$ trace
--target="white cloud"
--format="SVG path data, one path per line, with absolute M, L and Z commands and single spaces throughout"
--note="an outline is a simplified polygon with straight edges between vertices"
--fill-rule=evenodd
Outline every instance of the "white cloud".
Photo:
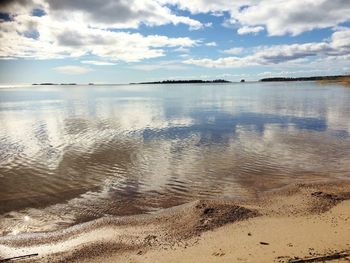
M 87 1 L 75 0 L 14 0 L 0 2 L 0 11 L 11 14 L 11 21 L 1 21 L 0 26 L 0 34 L 2 42 L 0 46 L 0 59 L 23 58 L 48 59 L 55 58 L 96 56 L 97 58 L 85 63 L 95 65 L 104 65 L 118 61 L 133 62 L 165 56 L 168 49 L 177 52 L 188 52 L 190 48 L 201 42 L 187 37 L 172 37 L 116 31 L 116 29 L 137 28 L 141 25 L 152 26 L 185 24 L 191 29 L 198 29 L 212 26 L 210 22 L 203 24 L 190 16 L 178 15 L 177 9 L 186 10 L 193 14 L 202 13 L 207 13 L 214 16 L 224 14 L 239 34 L 257 33 L 264 30 L 270 35 L 298 34 L 318 28 L 337 28 L 331 40 L 320 43 L 285 45 L 261 48 L 253 54 L 242 57 L 228 57 L 215 60 L 211 59 L 207 60 L 208 66 L 227 67 L 246 65 L 257 65 L 276 64 L 286 61 L 293 61 L 322 55 L 330 57 L 350 56 L 348 52 L 348 29 L 344 29 L 342 23 L 350 20 L 350 0 L 335 0 L 331 1 L 321 0 L 216 0 L 198 0 L 194 1 L 182 0 L 108 0 L 104 1 L 92 0 Z M 43 16 L 39 17 L 31 15 L 33 8 L 43 9 Z M 224 53 L 234 55 L 240 53 L 237 49 L 225 50 Z M 200 63 L 204 60 L 191 59 L 185 63 Z M 201 43 L 207 46 L 216 46 L 215 42 Z
M 348 28 L 342 28 L 342 30 L 334 32 L 332 35 L 331 39 L 332 43 L 332 47 L 335 49 L 339 49 L 340 51 L 344 51 L 344 53 L 348 53 L 347 52 L 350 48 L 350 29 Z
M 344 0 L 334 0 L 330 1 L 324 0 L 306 0 L 302 1 L 298 0 L 264 0 L 246 8 L 233 17 L 242 25 L 251 27 L 264 26 L 270 35 L 283 35 L 289 33 L 293 35 L 319 28 L 324 28 L 333 27 L 350 20 L 350 1 Z
M 213 23 L 211 22 L 207 22 L 209 23 L 205 23 L 204 26 L 205 27 L 209 27 L 209 28 L 213 26 Z
M 8 12 L 16 14 L 30 13 L 34 7 L 44 9 L 46 13 L 60 21 L 72 20 L 81 22 L 95 28 L 137 28 L 142 24 L 149 26 L 156 26 L 168 24 L 186 24 L 192 29 L 201 29 L 203 26 L 200 22 L 189 17 L 176 15 L 166 5 L 162 5 L 156 0 L 107 0 L 103 1 L 95 0 L 84 1 L 78 0 L 15 0 L 11 1 L 2 1 L 0 4 L 0 10 L 4 12 Z
M 307 0 L 303 1 L 297 0 L 219 0 L 215 1 L 209 0 L 198 0 L 194 1 L 182 0 L 108 0 L 104 1 L 92 0 L 88 1 L 72 0 L 14 0 L 2 2 L 0 8 L 3 12 L 22 13 L 26 10 L 28 11 L 35 7 L 43 8 L 50 16 L 60 21 L 72 20 L 84 23 L 94 28 L 137 28 L 142 24 L 149 26 L 156 26 L 168 24 L 187 24 L 191 30 L 211 26 L 210 22 L 204 24 L 188 16 L 180 16 L 170 9 L 169 5 L 195 14 L 200 13 L 209 13 L 213 15 L 228 13 L 230 17 L 229 21 L 237 28 L 239 34 L 257 33 L 265 29 L 271 35 L 297 34 L 319 28 L 337 27 L 342 23 L 350 20 L 350 0 L 335 0 L 331 1 L 321 0 Z
M 116 65 L 116 63 L 109 62 L 107 61 L 103 61 L 89 60 L 85 60 L 80 62 L 84 64 L 89 64 L 99 66 L 105 66 Z
M 56 71 L 63 74 L 74 75 L 84 74 L 92 71 L 92 69 L 87 67 L 78 66 L 72 65 L 65 65 L 67 66 L 63 66 L 52 68 Z
M 236 47 L 229 49 L 221 51 L 226 54 L 234 55 L 242 53 L 242 51 L 245 49 L 241 47 Z
M 104 1 L 92 0 L 88 1 L 72 0 L 62 0 L 58 1 L 48 0 L 14 0 L 0 2 L 0 12 L 10 13 L 11 20 L 7 21 L 3 20 L 0 24 L 0 34 L 2 42 L 0 46 L 0 59 L 22 58 L 43 59 L 74 57 L 83 57 L 87 55 L 93 55 L 103 60 L 111 60 L 107 63 L 115 63 L 115 61 L 136 62 L 145 59 L 160 57 L 166 55 L 166 48 L 188 48 L 194 46 L 197 42 L 187 37 L 181 37 L 171 38 L 166 36 L 154 35 L 145 36 L 139 33 L 119 32 L 114 29 L 127 28 L 137 28 L 142 24 L 149 26 L 156 26 L 168 24 L 187 24 L 191 30 L 204 27 L 200 22 L 189 17 L 176 15 L 171 9 L 155 0 L 133 0 L 129 1 L 119 0 L 108 0 Z M 106 62 L 100 62 L 96 59 L 85 63 L 97 65 L 106 65 Z M 33 16 L 32 12 L 35 7 L 41 10 L 41 16 Z
M 27 13 L 31 11 L 34 7 L 39 6 L 38 1 L 34 0 L 6 0 L 0 2 L 0 8 L 1 12 L 6 13 L 14 13 L 18 14 Z
M 189 64 L 212 68 L 218 67 L 219 68 L 230 68 L 263 65 L 276 65 L 291 62 L 301 62 L 305 63 L 309 59 L 322 59 L 323 61 L 326 59 L 350 59 L 350 29 L 334 32 L 330 40 L 318 43 L 291 44 L 289 45 L 277 45 L 273 46 L 256 48 L 254 53 L 241 57 L 234 56 L 215 59 L 210 59 L 206 58 L 202 59 L 190 59 L 183 62 Z M 226 50 L 226 52 L 230 52 L 230 50 Z
M 253 26 L 255 27 L 247 26 L 243 26 L 237 30 L 237 33 L 241 35 L 245 34 L 249 34 L 252 33 L 257 34 L 259 32 L 264 30 L 265 29 L 261 26 Z
M 234 1 L 230 0 L 219 0 L 215 1 L 209 0 L 198 0 L 194 1 L 182 0 L 160 0 L 158 1 L 164 4 L 170 4 L 175 5 L 179 8 L 181 9 L 190 11 L 190 12 L 195 14 L 200 13 L 213 13 L 216 15 L 220 14 L 221 12 L 228 11 L 232 11 L 238 9 L 240 6 L 252 3 L 255 1 L 243 0 L 238 0 Z
M 318 28 L 328 28 L 337 26 L 342 23 L 350 20 L 350 1 L 346 0 L 306 0 L 302 1 L 298 0 L 222 0 L 215 1 L 207 0 L 198 0 L 194 1 L 182 0 L 160 0 L 160 2 L 175 5 L 181 9 L 187 10 L 194 14 L 199 13 L 203 13 L 222 14 L 222 12 L 228 12 L 230 16 L 229 22 L 238 28 L 238 34 L 255 33 L 260 32 L 265 28 L 270 35 L 278 35 L 291 34 L 295 35 Z
M 174 52 L 185 53 L 189 53 L 190 51 L 190 49 L 188 48 L 183 47 L 179 47 L 173 50 Z
M 0 34 L 3 40 L 0 49 L 0 57 L 5 58 L 31 58 L 42 59 L 72 57 L 81 57 L 85 55 L 94 55 L 98 57 L 115 61 L 121 61 L 132 62 L 139 61 L 144 59 L 164 56 L 165 52 L 164 48 L 171 47 L 190 47 L 195 45 L 197 42 L 187 37 L 170 38 L 165 36 L 154 35 L 144 36 L 138 33 L 118 32 L 96 28 L 92 28 L 82 23 L 73 20 L 63 21 L 58 21 L 49 16 L 35 17 L 25 14 L 15 16 L 13 21 L 8 21 L 0 23 Z M 27 37 L 35 32 L 36 37 Z
M 206 46 L 215 47 L 217 46 L 217 43 L 215 42 L 209 42 L 205 44 Z

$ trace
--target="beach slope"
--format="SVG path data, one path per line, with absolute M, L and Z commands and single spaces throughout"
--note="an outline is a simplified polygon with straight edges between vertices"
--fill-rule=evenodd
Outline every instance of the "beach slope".
M 331 262 L 349 262 L 350 246 L 350 182 L 344 182 L 307 185 L 299 184 L 260 196 L 253 200 L 240 201 L 206 200 L 197 201 L 162 211 L 156 214 L 117 218 L 107 217 L 57 232 L 26 234 L 0 238 L 0 259 L 24 255 L 35 254 L 22 262 L 218 262 L 312 262 L 310 261 L 296 261 L 301 259 L 310 260 L 314 258 L 335 259 Z

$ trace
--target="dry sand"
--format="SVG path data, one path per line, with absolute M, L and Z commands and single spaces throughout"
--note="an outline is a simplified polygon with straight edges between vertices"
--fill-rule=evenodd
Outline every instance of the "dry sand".
M 287 262 L 294 258 L 306 258 L 330 255 L 339 252 L 350 255 L 350 181 L 313 185 L 296 185 L 258 197 L 257 199 L 237 202 L 220 200 L 212 201 L 198 201 L 170 209 L 151 215 L 117 218 L 103 218 L 58 232 L 48 233 L 23 234 L 18 236 L 0 238 L 0 259 L 22 255 L 37 253 L 39 255 L 20 262 L 214 262 Z M 344 257 L 330 262 L 350 262 L 350 257 Z
M 350 86 L 350 76 L 346 76 L 344 77 L 338 78 L 334 80 L 325 80 L 317 81 L 322 84 L 335 83 L 347 86 Z

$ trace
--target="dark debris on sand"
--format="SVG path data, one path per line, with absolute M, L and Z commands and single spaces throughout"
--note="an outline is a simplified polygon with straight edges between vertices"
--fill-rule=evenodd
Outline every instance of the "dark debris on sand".
M 339 193 L 338 194 L 328 193 L 321 191 L 316 191 L 311 193 L 311 196 L 314 198 L 317 205 L 314 205 L 312 213 L 313 212 L 320 213 L 324 212 L 328 210 L 339 203 L 345 200 L 349 200 L 350 198 L 350 194 L 349 192 Z
M 257 216 L 258 212 L 249 209 L 241 206 L 235 205 L 230 205 L 220 204 L 212 207 L 209 203 L 202 201 L 194 207 L 199 211 L 199 219 L 197 223 L 196 230 L 200 232 L 211 230 L 218 227 L 222 226 L 226 224 L 248 219 L 249 218 Z

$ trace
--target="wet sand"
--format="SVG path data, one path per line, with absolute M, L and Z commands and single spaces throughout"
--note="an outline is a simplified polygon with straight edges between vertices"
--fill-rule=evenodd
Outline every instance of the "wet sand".
M 342 255 L 350 254 L 350 181 L 307 185 L 299 184 L 262 195 L 253 200 L 240 201 L 216 200 L 201 200 L 161 211 L 155 214 L 129 217 L 107 217 L 56 232 L 27 234 L 0 238 L 0 259 L 35 253 L 39 254 L 24 261 L 31 262 L 286 262 L 294 258 L 306 258 L 324 256 L 342 252 Z M 349 262 L 350 257 L 344 257 L 331 262 Z

